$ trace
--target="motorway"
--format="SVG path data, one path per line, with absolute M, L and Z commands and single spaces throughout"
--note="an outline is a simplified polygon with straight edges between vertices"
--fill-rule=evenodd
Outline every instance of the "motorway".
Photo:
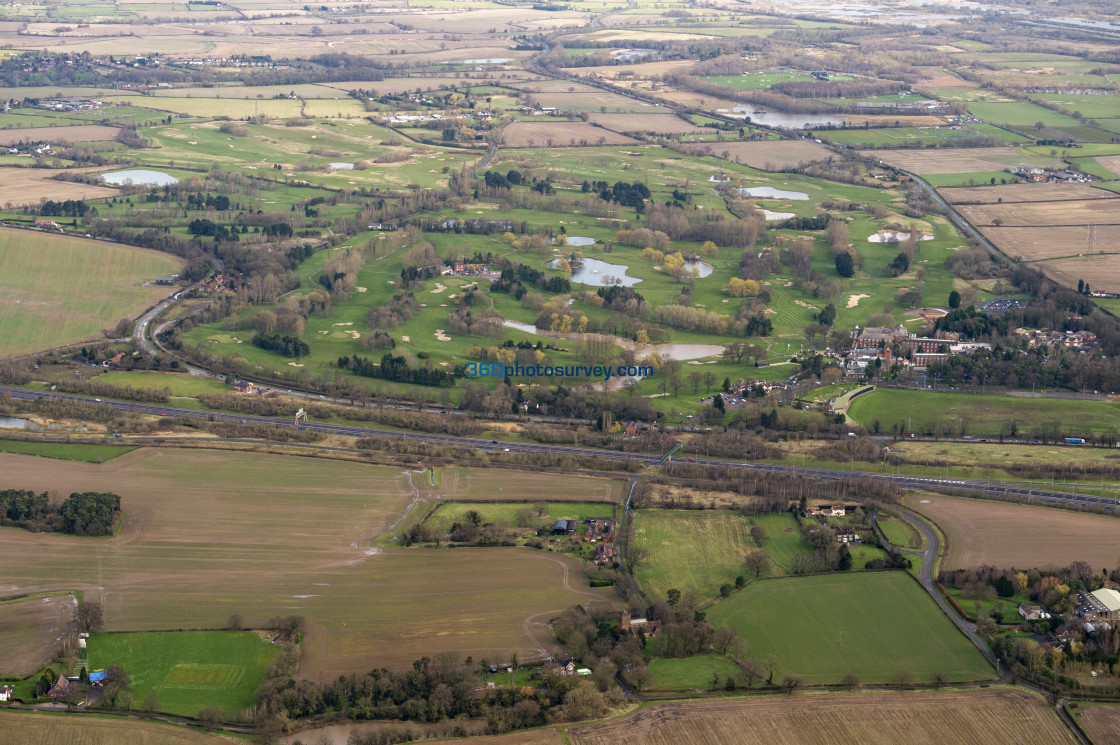
M 865 479 L 887 481 L 910 490 L 964 490 L 999 496 L 1008 496 L 1091 507 L 1114 508 L 1120 506 L 1120 499 L 1073 493 L 1019 482 L 939 478 L 885 473 L 871 473 L 833 469 L 755 463 L 698 457 L 687 460 L 697 465 L 740 468 L 827 480 Z M 662 456 L 655 454 L 629 453 L 603 449 L 487 440 L 448 435 L 398 431 L 328 423 L 302 422 L 297 428 L 327 435 L 354 437 L 384 437 L 456 447 L 468 447 L 490 452 L 533 453 L 598 458 L 621 461 L 636 461 L 645 465 L 656 465 Z M 16 400 L 34 401 L 43 398 L 102 406 L 118 411 L 156 416 L 186 418 L 272 426 L 297 426 L 293 419 L 203 411 L 148 404 L 99 400 L 89 396 L 37 391 L 0 385 L 0 393 L 6 393 Z

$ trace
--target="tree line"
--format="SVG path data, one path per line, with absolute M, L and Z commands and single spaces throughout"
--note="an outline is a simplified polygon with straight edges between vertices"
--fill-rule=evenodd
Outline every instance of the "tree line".
M 36 494 L 32 490 L 5 489 L 0 492 L 0 525 L 19 527 L 34 532 L 55 532 L 76 535 L 111 535 L 120 514 L 120 498 L 117 494 L 92 492 L 73 493 L 60 503 L 52 503 L 48 492 Z

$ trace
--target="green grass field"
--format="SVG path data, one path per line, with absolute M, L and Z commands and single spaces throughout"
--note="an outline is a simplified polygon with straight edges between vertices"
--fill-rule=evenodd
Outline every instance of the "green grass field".
M 118 244 L 19 230 L 0 230 L 0 350 L 5 355 L 50 348 L 95 337 L 122 318 L 134 316 L 167 293 L 167 287 L 142 287 L 141 283 L 178 271 L 182 261 L 168 254 Z
M 940 610 L 931 597 L 905 572 L 838 574 L 760 581 L 709 609 L 708 620 L 715 626 L 729 625 L 748 643 L 747 656 L 764 659 L 771 653 L 779 659 L 774 681 L 791 672 L 800 675 L 807 684 L 838 683 L 847 672 L 854 672 L 865 682 L 889 682 L 900 670 L 919 681 L 939 672 L 955 682 L 988 679 L 995 673 L 983 656 Z
M 848 416 L 866 428 L 874 429 L 876 420 L 881 431 L 890 431 L 895 427 L 919 434 L 960 434 L 963 426 L 963 434 L 998 435 L 1004 426 L 1014 422 L 1021 434 L 1028 435 L 1044 425 L 1055 425 L 1064 433 L 1108 432 L 1120 427 L 1120 403 L 1104 401 L 1088 401 L 906 390 L 880 388 L 856 399 L 849 408 Z
M 106 669 L 113 665 L 120 665 L 133 681 L 130 690 L 135 701 L 142 702 L 152 693 L 159 699 L 161 711 L 189 715 L 209 706 L 217 706 L 226 712 L 237 712 L 253 705 L 255 689 L 263 682 L 268 667 L 279 648 L 263 640 L 259 634 L 251 631 L 183 631 L 179 632 L 93 633 L 88 642 L 89 670 Z
M 0 452 L 21 454 L 92 463 L 103 463 L 137 449 L 131 446 L 102 445 L 78 443 L 52 442 L 33 442 L 17 440 L 0 440 Z
M 97 382 L 148 389 L 166 390 L 173 396 L 189 397 L 204 394 L 221 394 L 231 392 L 222 380 L 184 374 L 134 371 L 110 371 L 96 377 Z
M 818 131 L 816 136 L 836 143 L 857 147 L 888 147 L 909 146 L 917 142 L 927 145 L 944 146 L 981 135 L 995 137 L 1008 144 L 1027 142 L 1028 138 L 991 125 L 982 123 L 971 125 L 966 129 L 935 128 L 929 127 L 911 127 L 872 129 L 846 129 Z
M 739 675 L 739 668 L 735 663 L 725 657 L 709 654 L 685 658 L 658 658 L 649 661 L 648 668 L 653 677 L 650 687 L 659 690 L 711 689 L 712 674 L 718 674 L 722 680 Z
M 640 510 L 635 513 L 636 540 L 648 553 L 648 560 L 636 571 L 639 581 L 646 592 L 664 598 L 669 589 L 695 592 L 702 601 L 717 597 L 721 585 L 733 582 L 738 575 L 747 573 L 743 568 L 744 557 L 757 548 L 750 535 L 751 526 L 747 518 L 736 512 L 717 510 Z M 773 572 L 780 574 L 788 571 L 797 552 L 811 551 L 803 539 L 791 514 L 780 513 L 753 517 L 768 534 L 762 545 L 774 565 Z
M 1077 120 L 1063 114 L 1033 104 L 1016 102 L 1012 103 L 986 102 L 968 103 L 968 111 L 978 117 L 999 124 L 1018 126 L 1033 127 L 1037 122 L 1042 122 L 1046 126 L 1078 126 Z
M 886 537 L 892 544 L 905 550 L 915 549 L 920 550 L 925 547 L 925 540 L 921 533 L 899 518 L 889 517 L 880 515 L 877 522 Z

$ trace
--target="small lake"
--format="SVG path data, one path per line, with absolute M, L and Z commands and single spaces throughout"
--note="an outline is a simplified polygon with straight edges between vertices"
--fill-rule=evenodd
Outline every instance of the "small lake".
M 26 429 L 30 422 L 26 419 L 14 417 L 0 416 L 0 428 L 15 428 Z
M 741 195 L 759 198 L 780 199 L 784 199 L 796 201 L 806 201 L 810 199 L 809 195 L 803 192 L 789 191 L 782 190 L 767 186 L 758 187 L 740 188 L 737 190 Z
M 565 236 L 566 241 L 565 245 L 572 246 L 585 246 L 592 245 L 596 242 L 593 238 L 584 236 Z
M 807 124 L 809 128 L 825 125 L 842 125 L 849 118 L 845 115 L 823 114 L 790 114 L 761 110 L 750 104 L 740 104 L 727 109 L 717 109 L 718 112 L 733 118 L 750 119 L 753 123 L 789 129 L 804 129 Z
M 715 270 L 714 266 L 701 261 L 687 261 L 684 265 L 685 268 L 689 270 L 696 269 L 700 278 L 709 276 Z
M 596 259 L 584 258 L 580 266 L 573 271 L 570 279 L 573 284 L 583 284 L 592 286 L 603 287 L 615 285 L 630 287 L 642 281 L 640 278 L 631 277 L 626 274 L 628 266 L 612 264 Z M 555 268 L 556 260 L 547 263 L 550 268 Z
M 131 169 L 127 170 L 101 174 L 99 178 L 106 183 L 119 186 L 130 183 L 135 186 L 161 186 L 178 184 L 179 179 L 164 172 L 142 169 Z

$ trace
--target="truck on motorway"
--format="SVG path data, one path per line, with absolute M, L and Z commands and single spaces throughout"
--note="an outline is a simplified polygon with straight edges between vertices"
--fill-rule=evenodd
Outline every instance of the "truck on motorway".
M 1064 441 L 1068 444 L 1085 444 L 1085 438 L 1070 437 L 1066 437 Z

